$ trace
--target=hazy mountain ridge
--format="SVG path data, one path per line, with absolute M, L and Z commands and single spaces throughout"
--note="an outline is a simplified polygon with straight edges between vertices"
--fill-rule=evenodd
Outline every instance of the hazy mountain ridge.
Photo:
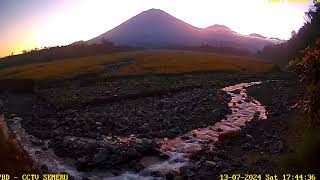
M 111 30 L 99 36 L 88 41 L 89 44 L 100 43 L 102 39 L 108 39 L 117 44 L 135 46 L 155 48 L 158 47 L 183 46 L 199 46 L 202 44 L 207 44 L 213 46 L 221 46 L 238 48 L 238 47 L 250 49 L 250 51 L 256 51 L 263 48 L 266 45 L 280 43 L 283 42 L 275 39 L 269 39 L 257 34 L 253 34 L 248 36 L 242 35 L 223 25 L 218 25 L 218 24 L 205 28 L 198 28 L 182 21 L 159 9 L 150 9 L 135 16 Z

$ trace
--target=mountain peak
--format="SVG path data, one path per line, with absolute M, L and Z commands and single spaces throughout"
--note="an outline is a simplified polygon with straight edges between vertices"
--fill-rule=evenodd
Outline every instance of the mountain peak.
M 163 12 L 165 12 L 163 10 L 154 8 L 152 8 L 143 12 L 160 12 L 158 11 Z
M 253 37 L 261 38 L 265 39 L 266 37 L 256 33 L 253 33 L 248 36 Z
M 166 12 L 160 9 L 153 8 L 142 12 L 141 14 L 150 14 L 148 15 L 153 14 L 168 14 Z
M 216 24 L 211 26 L 210 26 L 205 29 L 207 29 L 217 31 L 233 31 L 228 27 L 224 25 Z
M 205 28 L 198 28 L 178 19 L 162 10 L 153 8 L 136 15 L 113 29 L 99 36 L 88 41 L 89 44 L 100 43 L 102 39 L 107 39 L 118 45 L 126 45 L 136 47 L 160 48 L 187 46 L 196 47 L 205 42 L 212 46 L 217 46 L 236 47 L 243 46 L 243 48 L 247 48 L 253 51 L 263 48 L 263 46 L 275 42 L 273 40 L 258 38 L 248 38 L 248 36 L 244 36 L 235 32 L 226 26 L 218 24 Z

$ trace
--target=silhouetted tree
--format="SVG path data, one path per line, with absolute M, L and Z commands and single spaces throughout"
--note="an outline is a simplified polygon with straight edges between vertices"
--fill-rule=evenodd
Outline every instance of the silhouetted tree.
M 309 115 L 311 122 L 313 126 L 320 126 L 320 3 L 315 3 L 314 5 L 306 15 L 307 22 L 299 31 L 296 37 L 291 38 L 288 44 L 291 49 L 289 50 L 294 50 L 299 51 L 292 54 L 297 54 L 297 56 L 292 59 L 289 64 L 291 69 L 302 77 L 302 81 L 306 84 L 306 92 L 309 98 L 309 100 L 305 109 Z

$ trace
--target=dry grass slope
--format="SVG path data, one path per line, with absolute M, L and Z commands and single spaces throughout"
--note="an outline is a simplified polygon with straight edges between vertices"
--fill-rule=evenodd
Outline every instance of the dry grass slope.
M 60 79 L 88 73 L 104 73 L 106 65 L 125 59 L 133 59 L 137 61 L 135 64 L 131 64 L 120 69 L 111 75 L 119 76 L 134 75 L 165 73 L 179 73 L 203 71 L 225 71 L 238 72 L 243 71 L 255 73 L 256 72 L 266 72 L 270 71 L 274 68 L 274 64 L 264 63 L 255 58 L 236 56 L 224 55 L 212 53 L 179 51 L 159 50 L 151 50 L 147 51 L 142 51 L 118 53 L 102 56 L 96 56 L 71 59 L 59 60 L 43 63 L 38 63 L 25 65 L 4 69 L 0 71 L 0 79 L 32 79 L 37 80 L 56 79 Z

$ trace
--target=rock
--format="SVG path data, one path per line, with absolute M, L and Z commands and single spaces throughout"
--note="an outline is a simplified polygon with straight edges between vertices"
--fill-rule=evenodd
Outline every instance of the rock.
M 224 110 L 220 109 L 214 109 L 211 113 L 211 117 L 213 120 L 222 119 L 224 115 L 224 111 L 223 113 Z
M 246 97 L 244 101 L 247 102 L 251 102 L 251 98 L 247 97 Z
M 215 162 L 211 161 L 207 161 L 206 160 L 205 165 L 211 168 L 216 167 L 217 164 Z
M 102 126 L 102 124 L 103 123 L 99 122 L 94 123 L 99 126 Z
M 189 166 L 186 165 L 179 168 L 179 173 L 182 174 L 186 174 L 189 170 Z
M 175 177 L 179 174 L 175 171 L 171 171 L 167 173 L 165 177 L 166 177 L 166 180 L 173 180 L 174 178 Z
M 154 140 L 144 139 L 143 139 L 141 143 L 137 146 L 138 151 L 142 153 L 150 153 L 150 154 L 155 152 L 157 148 L 157 144 Z
M 44 142 L 39 139 L 38 139 L 35 137 L 31 135 L 30 137 L 29 135 L 29 138 L 32 144 L 38 146 L 44 145 Z
M 190 137 L 186 135 L 182 135 L 181 138 L 183 140 L 189 140 L 190 138 Z
M 45 165 L 42 165 L 39 169 L 41 170 L 39 171 L 46 172 L 50 169 Z
M 161 101 L 157 104 L 158 108 L 162 109 L 164 107 L 165 103 L 165 102 L 166 101 L 160 100 Z
M 112 175 L 117 176 L 118 176 L 122 173 L 118 170 L 113 170 L 111 171 Z M 90 178 L 90 180 L 91 180 L 91 179 Z
M 216 153 L 216 155 L 220 158 L 225 158 L 226 156 L 226 152 L 223 150 L 218 150 Z
M 129 167 L 129 168 L 133 169 L 138 172 L 144 169 L 145 168 L 144 165 L 136 160 L 131 160 L 133 161 L 130 161 L 128 165 Z
M 134 148 L 129 148 L 126 153 L 129 159 L 139 159 L 141 156 L 141 154 L 137 152 L 138 151 Z
M 253 138 L 250 134 L 246 134 L 246 138 L 251 139 L 249 140 L 253 140 Z
M 94 155 L 93 160 L 92 158 L 93 163 L 97 164 L 101 163 L 107 159 L 108 157 L 108 151 L 105 149 L 100 149 L 99 152 Z
M 264 135 L 268 138 L 272 138 L 272 135 L 266 132 L 264 132 Z
M 130 119 L 128 117 L 124 117 L 122 118 L 124 121 L 128 121 Z
M 138 164 L 137 162 L 134 168 L 135 170 L 136 171 L 138 172 L 144 169 L 145 168 L 142 163 L 138 162 Z
M 148 123 L 144 123 L 140 128 L 140 130 L 145 132 L 149 132 L 150 130 L 151 129 L 149 124 Z
M 159 158 L 162 160 L 166 160 L 170 158 L 170 156 L 168 154 L 162 153 L 160 155 L 159 153 Z
M 219 142 L 223 141 L 232 137 L 234 137 L 240 134 L 240 129 L 234 129 L 236 130 L 232 130 L 224 132 L 219 135 L 218 140 Z
M 222 132 L 224 130 L 221 128 L 217 128 L 218 133 L 219 132 Z
M 254 115 L 254 119 L 259 119 L 260 117 L 260 112 L 256 112 Z
M 167 137 L 171 139 L 175 137 L 179 134 L 178 130 L 174 129 L 170 129 L 167 133 Z
M 129 168 L 130 168 L 134 169 L 135 165 L 136 167 L 137 161 L 138 160 L 131 160 L 128 164 Z
M 97 127 L 97 130 L 100 131 L 104 128 L 101 127 Z
M 238 90 L 231 91 L 231 93 L 238 94 L 240 94 L 241 90 L 238 89 Z
M 107 136 L 106 139 L 110 141 L 111 139 L 112 141 L 112 137 L 111 136 Z
M 170 164 L 179 163 L 183 163 L 187 161 L 183 158 L 174 158 L 172 159 L 171 159 L 167 162 Z
M 244 150 L 249 150 L 251 145 L 252 144 L 246 143 L 244 144 L 240 147 Z
M 229 169 L 224 169 L 226 170 L 222 170 L 223 175 L 224 174 L 227 174 L 233 170 Z
M 80 159 L 75 165 L 76 165 L 76 169 L 79 171 L 89 171 L 90 169 L 88 165 L 88 161 L 87 163 L 86 159 L 82 158 L 84 159 Z
M 19 122 L 23 119 L 20 117 L 15 117 L 11 119 L 13 120 L 11 121 L 15 122 Z
M 16 115 L 18 114 L 11 114 L 10 115 L 9 114 L 7 118 L 9 119 L 12 119 L 18 116 Z

